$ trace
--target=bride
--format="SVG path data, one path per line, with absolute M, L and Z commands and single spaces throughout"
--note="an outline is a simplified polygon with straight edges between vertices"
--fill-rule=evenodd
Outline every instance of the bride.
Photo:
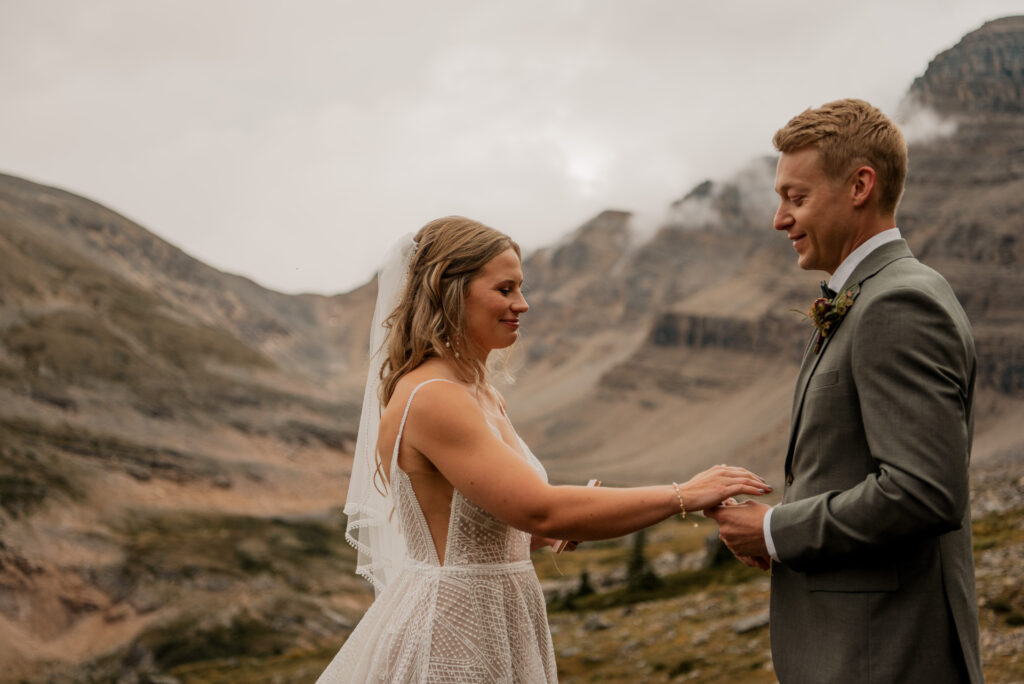
M 349 682 L 484 683 L 557 682 L 556 666 L 541 588 L 529 558 L 531 549 L 558 539 L 593 540 L 622 536 L 679 513 L 707 509 L 734 495 L 759 495 L 770 489 L 761 478 L 740 467 L 715 466 L 685 482 L 633 488 L 550 486 L 543 468 L 511 425 L 502 396 L 487 382 L 487 360 L 492 351 L 509 347 L 517 340 L 520 317 L 530 309 L 522 293 L 521 249 L 507 235 L 461 216 L 434 220 L 394 249 L 381 273 L 371 341 L 371 362 L 346 511 L 349 516 L 347 537 L 359 552 L 357 571 L 374 585 L 377 598 L 321 677 L 318 684 Z

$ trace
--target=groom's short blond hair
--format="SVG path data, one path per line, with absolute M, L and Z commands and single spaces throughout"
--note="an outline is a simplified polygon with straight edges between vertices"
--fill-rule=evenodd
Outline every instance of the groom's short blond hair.
M 902 194 L 907 172 L 907 146 L 902 134 L 895 124 L 879 110 L 865 101 L 851 98 L 829 102 L 816 109 L 808 109 L 793 118 L 773 136 L 773 144 L 782 154 L 812 147 L 818 151 L 824 174 L 833 181 L 843 181 L 857 168 L 865 165 L 875 169 L 879 208 L 884 213 L 894 212 Z

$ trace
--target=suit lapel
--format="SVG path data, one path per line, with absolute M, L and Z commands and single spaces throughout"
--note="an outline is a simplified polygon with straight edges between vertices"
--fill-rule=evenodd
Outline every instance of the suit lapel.
M 818 364 L 822 358 L 834 334 L 824 340 L 817 354 L 813 353 L 813 347 L 817 337 L 816 330 L 805 350 L 797 380 L 793 404 L 792 415 L 785 470 L 786 474 L 790 473 L 796 438 L 809 382 Z M 901 239 L 885 244 L 869 254 L 856 268 L 840 290 L 844 291 L 855 285 L 861 285 L 895 261 L 913 256 L 905 240 Z
M 816 329 L 805 350 L 797 380 L 793 404 L 791 424 L 787 453 L 785 471 L 787 475 L 790 471 L 797 433 L 808 383 L 827 346 L 829 339 L 825 339 L 817 355 L 812 351 L 818 335 Z
M 816 330 L 809 339 L 802 357 L 801 364 L 798 374 L 796 383 L 791 415 L 795 417 L 798 415 L 801 400 L 803 396 L 804 390 L 814 366 L 814 360 L 815 356 L 812 351 L 818 334 Z

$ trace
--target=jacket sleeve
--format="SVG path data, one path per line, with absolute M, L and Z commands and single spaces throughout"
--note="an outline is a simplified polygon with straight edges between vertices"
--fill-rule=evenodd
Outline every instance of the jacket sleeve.
M 922 289 L 903 287 L 886 291 L 865 303 L 852 334 L 850 357 L 859 415 L 835 415 L 835 420 L 861 420 L 874 469 L 860 483 L 843 491 L 830 491 L 776 507 L 771 520 L 771 532 L 780 560 L 794 569 L 808 571 L 846 557 L 917 537 L 941 534 L 961 527 L 968 501 L 968 472 L 971 432 L 970 419 L 975 367 L 973 343 L 965 320 L 957 305 L 944 304 L 939 296 Z

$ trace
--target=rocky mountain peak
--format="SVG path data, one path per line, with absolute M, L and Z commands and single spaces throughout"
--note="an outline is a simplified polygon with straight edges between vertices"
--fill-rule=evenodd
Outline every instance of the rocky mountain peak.
M 759 231 L 769 222 L 776 200 L 773 190 L 776 157 L 766 156 L 751 161 L 727 179 L 721 181 L 705 180 L 694 187 L 683 197 L 670 205 L 666 218 L 666 227 L 687 231 L 694 230 Z
M 612 247 L 620 247 L 628 236 L 632 213 L 628 211 L 608 209 L 603 211 L 582 225 L 575 233 L 575 241 L 588 243 L 594 246 L 601 245 Z
M 552 247 L 536 251 L 527 258 L 526 269 L 529 274 L 532 286 L 554 287 L 558 283 L 564 282 L 583 272 L 599 271 L 605 272 L 611 269 L 628 249 L 631 241 L 630 224 L 633 213 L 619 210 L 604 210 L 583 224 L 560 243 Z M 539 273 L 545 274 L 537 279 Z
M 371 601 L 372 591 L 352 573 L 356 553 L 344 542 L 338 510 L 350 470 L 376 282 L 336 297 L 282 295 L 203 264 L 116 213 L 80 197 L 0 174 L 0 681 L 179 681 L 170 674 L 213 681 L 222 666 L 232 682 L 260 679 L 250 668 L 271 668 L 280 682 L 310 681 L 325 663 L 302 660 L 310 649 L 338 642 Z M 615 485 L 669 481 L 715 463 L 736 462 L 768 475 L 782 470 L 794 382 L 811 327 L 802 312 L 817 294 L 820 275 L 799 270 L 790 242 L 773 229 L 775 155 L 754 160 L 729 177 L 699 183 L 669 207 L 653 234 L 637 229 L 644 220 L 617 209 L 598 213 L 560 241 L 529 254 L 524 265 L 531 308 L 510 365 L 518 382 L 503 389 L 517 428 L 543 461 L 553 482 L 577 483 L 593 476 Z M 1021 508 L 991 482 L 1007 483 L 1024 493 L 1024 244 L 1019 217 L 1024 215 L 1024 16 L 989 22 L 935 59 L 912 89 L 945 134 L 911 144 L 911 169 L 898 223 L 917 257 L 947 276 L 971 319 L 978 352 L 977 424 L 971 474 L 987 511 Z M 980 589 L 1003 578 L 992 570 L 979 573 Z M 985 551 L 1009 563 L 1019 556 L 994 547 Z M 1008 517 L 990 528 L 1002 535 Z
M 1024 16 L 1011 16 L 988 22 L 978 29 L 968 34 L 955 46 L 941 53 L 932 60 L 925 74 L 915 80 L 910 90 L 911 98 L 942 113 L 993 114 L 1024 113 L 1024 20 Z

